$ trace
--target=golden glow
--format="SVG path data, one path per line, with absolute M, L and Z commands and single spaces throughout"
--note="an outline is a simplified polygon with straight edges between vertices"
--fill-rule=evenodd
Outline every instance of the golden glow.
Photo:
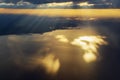
M 82 2 L 76 5 L 83 6 L 94 6 L 94 4 L 90 4 L 87 2 Z
M 120 14 L 120 9 L 8 9 L 0 8 L 0 14 L 18 14 L 33 15 L 42 16 L 57 17 L 57 16 L 64 17 L 73 17 L 88 18 L 120 18 L 119 12 Z
M 47 73 L 50 74 L 56 74 L 58 71 L 60 67 L 60 63 L 58 58 L 54 58 L 56 57 L 52 54 L 50 54 L 42 58 L 38 59 L 39 60 L 35 62 L 42 64 L 44 68 L 45 68 Z
M 56 38 L 61 42 L 69 43 L 68 42 L 70 41 L 63 35 L 56 35 Z
M 83 58 L 86 62 L 90 63 L 88 62 L 92 62 L 96 60 L 97 58 L 95 54 L 91 53 L 85 53 L 83 56 Z
M 105 37 L 99 36 L 81 36 L 78 38 L 73 40 L 75 41 L 71 42 L 71 44 L 76 45 L 81 47 L 84 51 L 83 59 L 87 62 L 91 62 L 96 60 L 96 56 L 98 53 L 97 49 L 98 49 L 100 44 L 101 45 L 108 44 L 102 39 Z
M 72 2 L 63 2 L 59 3 L 53 2 L 54 3 L 42 4 L 36 7 L 40 8 L 44 7 L 42 8 L 47 7 L 45 8 L 50 7 L 59 7 L 66 6 L 70 6 L 74 3 Z

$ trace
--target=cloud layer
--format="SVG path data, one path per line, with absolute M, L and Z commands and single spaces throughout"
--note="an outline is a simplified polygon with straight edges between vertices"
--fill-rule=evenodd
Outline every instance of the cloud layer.
M 45 79 L 47 75 L 57 76 L 55 75 L 60 74 L 60 77 L 57 78 L 64 80 L 68 79 L 71 80 L 67 75 L 67 74 L 72 75 L 74 75 L 70 77 L 75 77 L 78 79 L 83 78 L 86 80 L 85 74 L 87 77 L 91 72 L 90 73 L 91 68 L 87 66 L 87 64 L 83 59 L 82 57 L 84 53 L 84 49 L 83 51 L 79 46 L 73 45 L 71 43 L 74 39 L 80 36 L 88 35 L 97 35 L 96 31 L 93 30 L 95 29 L 89 28 L 82 28 L 84 29 L 76 30 L 77 29 L 69 30 L 58 30 L 41 34 L 22 35 L 16 36 L 18 35 L 14 35 L 4 36 L 0 37 L 0 50 L 1 54 L 0 59 L 0 74 L 4 73 L 7 77 L 12 77 L 8 79 L 12 79 L 16 80 L 22 78 L 22 80 L 24 80 L 24 73 L 29 71 L 29 73 L 34 73 L 34 70 L 37 75 L 39 74 L 38 79 L 42 79 L 42 77 L 44 77 L 43 79 L 48 80 L 50 79 Z M 1 79 L 5 79 L 3 75 L 0 78 Z M 16 77 L 11 76 L 10 74 L 14 75 L 16 75 Z M 16 72 L 14 73 L 13 71 L 14 69 L 18 69 L 14 71 Z M 79 76 L 75 74 L 76 73 L 80 74 L 79 75 Z M 87 31 L 87 33 L 84 33 L 84 31 Z M 12 73 L 9 74 L 9 72 L 10 72 Z M 75 72 L 72 71 L 76 70 L 75 71 Z M 88 76 L 91 77 L 93 76 Z M 38 70 L 38 74 L 37 72 Z M 87 70 L 87 74 L 86 72 Z
M 17 1 L 15 4 L 14 1 L 8 2 L 8 3 L 5 1 L 1 1 L 0 6 L 0 7 L 9 8 L 115 8 L 120 7 L 120 6 L 116 4 L 119 2 L 115 3 L 116 1 L 115 2 L 111 1 L 104 1 L 98 2 L 86 1 L 80 2 L 82 1 L 75 2 L 77 1 L 70 1 L 66 2 L 62 1 L 62 2 L 57 1 L 59 2 L 56 1 L 44 3 L 35 4 L 31 2 L 27 1 L 24 1 L 20 0 L 22 1 Z
M 114 26 L 112 30 L 109 25 L 109 28 L 95 26 L 94 28 L 84 26 L 84 27 L 79 29 L 75 28 L 73 29 L 57 30 L 50 32 L 49 32 L 42 34 L 35 34 L 21 35 L 17 35 L 1 36 L 0 39 L 0 79 L 3 80 L 24 80 L 28 79 L 39 80 L 56 80 L 56 78 L 59 80 L 74 80 L 74 79 L 78 80 L 82 79 L 87 80 L 96 79 L 96 76 L 105 80 L 112 77 L 117 75 L 118 78 L 119 76 L 120 75 L 113 71 L 120 71 L 119 66 L 119 56 L 118 56 L 120 51 L 119 46 L 119 42 L 120 38 L 115 36 L 119 36 L 119 27 L 118 29 L 118 33 L 116 32 L 116 28 Z M 97 48 L 97 49 L 100 54 L 95 56 L 96 55 L 86 54 L 85 57 L 91 59 L 90 56 L 91 58 L 97 61 L 90 63 L 86 63 L 83 56 L 85 53 L 84 49 L 86 50 L 86 47 L 78 45 L 81 44 L 88 45 L 87 50 L 90 49 L 94 49 L 94 47 L 89 45 L 93 45 L 94 43 Z M 110 43 L 106 46 L 99 46 L 99 50 L 97 45 L 96 46 L 96 43 L 97 39 L 93 39 L 96 35 L 102 36 L 106 36 L 106 39 L 102 39 Z M 89 38 L 92 43 L 88 43 Z M 104 75 L 108 76 L 108 77 L 105 78 L 103 75 Z M 72 41 L 75 44 L 71 44 Z M 113 33 L 116 33 L 116 34 L 113 35 Z M 114 68 L 114 69 L 111 68 L 115 67 Z M 107 75 L 111 75 L 112 76 L 110 76 Z

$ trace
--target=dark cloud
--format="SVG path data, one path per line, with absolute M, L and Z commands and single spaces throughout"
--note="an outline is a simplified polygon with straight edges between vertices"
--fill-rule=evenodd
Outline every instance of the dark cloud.
M 118 31 L 119 33 L 119 28 L 120 20 L 118 19 L 97 19 L 93 20 L 78 18 L 70 18 L 54 17 L 50 17 L 40 16 L 24 15 L 19 15 L 5 14 L 1 14 L 0 17 L 0 26 L 1 24 L 0 31 L 0 35 L 4 35 L 17 34 L 22 34 L 37 33 L 42 33 L 50 31 L 57 29 L 63 29 L 71 27 L 76 27 L 80 26 L 81 28 L 85 26 L 93 25 L 98 26 L 109 26 L 111 30 L 112 27 L 113 28 L 114 25 L 117 33 Z
M 62 2 L 75 1 L 75 2 L 78 1 L 88 1 L 86 0 L 24 0 L 22 1 L 26 1 L 37 4 L 45 3 L 58 2 Z M 4 0 L 2 1 L 9 2 L 13 2 L 15 3 L 21 0 Z
M 46 6 L 47 3 L 51 3 L 56 2 L 56 3 L 63 2 L 70 2 L 70 1 L 74 3 L 69 7 L 60 6 L 56 6 L 53 8 L 82 8 L 80 6 L 76 5 L 79 4 L 81 2 L 88 2 L 90 4 L 94 4 L 94 6 L 93 7 L 89 7 L 86 5 L 88 7 L 83 6 L 85 7 L 82 7 L 83 8 L 120 8 L 120 1 L 118 0 L 23 0 L 24 3 L 21 3 L 22 0 L 1 0 L 0 3 L 1 1 L 0 6 L 2 8 L 38 8 L 37 5 L 38 7 L 38 3 L 40 7 L 40 4 L 44 4 L 46 5 L 43 7 L 41 8 L 50 8 Z M 20 1 L 20 5 L 19 3 Z M 3 2 L 5 3 L 2 3 Z
M 26 1 L 36 4 L 46 3 L 57 2 L 66 2 L 70 1 L 77 2 L 82 2 L 87 1 L 93 3 L 98 3 L 111 2 L 114 4 L 118 4 L 120 1 L 118 0 L 24 0 L 22 1 Z M 0 0 L 2 1 L 9 2 L 13 2 L 15 3 L 21 0 Z

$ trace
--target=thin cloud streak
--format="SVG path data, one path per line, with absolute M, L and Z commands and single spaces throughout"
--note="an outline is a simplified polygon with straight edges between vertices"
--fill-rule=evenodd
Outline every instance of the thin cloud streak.
M 22 15 L 20 14 L 29 15 L 43 16 L 54 17 L 79 17 L 83 18 L 81 17 L 92 18 L 90 17 L 95 18 L 120 18 L 119 12 L 120 14 L 120 9 L 99 9 L 101 10 L 97 9 L 9 9 L 1 8 L 0 10 L 0 14 L 15 14 Z

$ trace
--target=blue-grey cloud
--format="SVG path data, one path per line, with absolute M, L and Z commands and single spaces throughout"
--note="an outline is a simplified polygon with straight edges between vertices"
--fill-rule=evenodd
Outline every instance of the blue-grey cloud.
M 98 3 L 90 3 L 89 1 L 83 2 L 78 2 L 76 3 L 72 1 L 66 2 L 54 2 L 48 3 L 34 4 L 30 2 L 24 1 L 20 1 L 15 3 L 11 2 L 7 3 L 8 2 L 1 2 L 0 5 L 1 8 L 114 8 L 115 6 L 112 2 Z
M 75 5 L 81 2 L 88 2 L 90 4 L 94 4 L 95 6 L 93 7 L 98 8 L 110 8 L 108 7 L 113 8 L 119 8 L 120 7 L 119 3 L 120 5 L 120 1 L 118 0 L 2 0 L 0 1 L 2 5 L 4 3 L 10 3 L 8 4 L 12 3 L 16 4 L 20 3 L 20 4 L 19 7 L 20 7 L 21 4 L 22 8 L 24 5 L 24 7 L 28 7 L 29 6 L 31 8 L 35 7 L 35 3 L 37 5 L 38 3 L 38 5 L 42 4 L 53 3 L 57 3 L 68 2 L 72 2 L 75 4 L 71 6 L 76 7 L 78 7 L 78 5 Z M 46 4 L 45 6 L 47 7 Z M 23 2 L 21 3 L 19 2 Z M 34 7 L 33 5 L 34 3 Z
M 22 1 L 27 1 L 28 2 L 42 4 L 40 3 L 45 3 L 58 2 L 67 2 L 71 1 L 76 2 L 83 2 L 88 1 L 92 3 L 99 3 L 110 2 L 118 4 L 116 3 L 120 2 L 119 0 L 24 0 Z M 0 0 L 0 2 L 18 2 L 22 0 L 20 0 Z

